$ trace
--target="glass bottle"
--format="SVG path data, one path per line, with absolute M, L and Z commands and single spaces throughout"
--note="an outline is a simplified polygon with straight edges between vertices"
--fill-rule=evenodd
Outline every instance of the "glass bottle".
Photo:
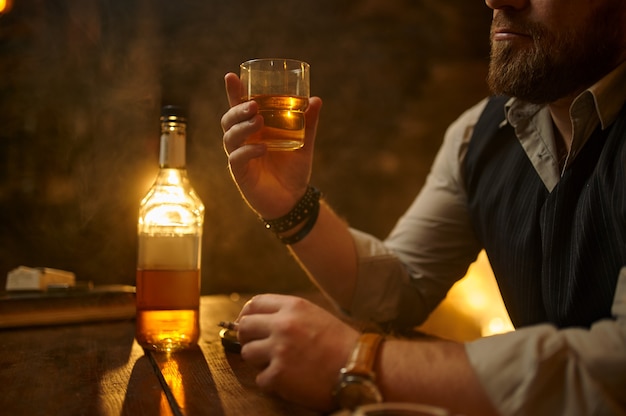
M 136 321 L 136 340 L 144 348 L 161 351 L 176 351 L 196 344 L 199 338 L 199 309 L 201 273 L 201 242 L 204 214 L 204 206 L 189 182 L 186 170 L 185 156 L 186 134 L 186 118 L 179 107 L 164 106 L 161 113 L 160 168 L 154 183 L 140 204 L 138 224 L 138 255 L 136 285 L 137 316 Z

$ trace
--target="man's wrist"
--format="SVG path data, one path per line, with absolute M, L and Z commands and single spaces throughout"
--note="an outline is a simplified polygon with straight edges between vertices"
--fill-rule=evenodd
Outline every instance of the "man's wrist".
M 383 399 L 376 383 L 375 365 L 379 350 L 384 339 L 383 335 L 375 333 L 366 333 L 361 334 L 344 368 L 341 369 L 338 382 L 333 392 L 336 403 L 340 408 L 352 410 L 361 405 L 373 403 L 380 403 Z
M 320 203 L 321 193 L 316 187 L 309 186 L 303 196 L 296 204 L 292 210 L 280 218 L 269 220 L 263 219 L 265 226 L 268 230 L 273 231 L 279 240 L 285 244 L 295 244 L 304 238 L 312 229 L 316 223 L 320 208 Z

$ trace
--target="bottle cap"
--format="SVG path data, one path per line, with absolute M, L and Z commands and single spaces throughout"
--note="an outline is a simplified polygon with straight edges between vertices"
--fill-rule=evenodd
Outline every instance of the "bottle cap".
M 173 105 L 167 105 L 162 107 L 161 114 L 161 121 L 171 121 L 186 122 L 187 116 L 185 111 L 182 107 Z

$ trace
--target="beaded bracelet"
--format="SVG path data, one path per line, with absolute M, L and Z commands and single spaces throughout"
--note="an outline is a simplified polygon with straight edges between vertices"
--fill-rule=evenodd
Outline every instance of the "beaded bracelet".
M 277 234 L 286 232 L 294 228 L 300 224 L 306 219 L 312 217 L 315 211 L 319 211 L 319 201 L 321 196 L 321 192 L 313 186 L 308 186 L 308 187 L 304 195 L 298 202 L 291 211 L 284 216 L 273 220 L 267 220 L 263 219 L 266 228 Z M 317 213 L 315 213 L 315 217 L 317 217 Z
M 291 245 L 296 243 L 303 239 L 311 231 L 315 224 L 317 220 L 319 212 L 319 202 L 313 209 L 310 216 L 304 226 L 298 231 L 293 235 L 285 237 L 278 235 L 277 236 L 282 243 L 286 245 Z

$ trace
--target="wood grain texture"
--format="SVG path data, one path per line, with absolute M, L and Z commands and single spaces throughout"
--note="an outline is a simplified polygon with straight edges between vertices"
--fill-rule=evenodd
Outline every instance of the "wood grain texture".
M 111 322 L 8 329 L 0 330 L 0 413 L 10 415 L 131 415 L 135 416 L 148 415 L 315 415 L 315 413 L 261 392 L 255 383 L 256 370 L 245 363 L 238 354 L 225 351 L 221 344 L 217 323 L 221 320 L 234 320 L 247 297 L 236 299 L 226 296 L 202 297 L 201 310 L 202 337 L 197 347 L 174 354 L 146 354 L 134 340 L 135 323 L 131 320 Z
M 158 409 L 151 397 L 159 397 L 161 390 L 153 369 L 142 364 L 143 351 L 134 342 L 134 323 L 130 321 L 109 323 L 60 326 L 1 331 L 0 336 L 0 407 L 4 414 L 21 415 L 112 415 L 118 414 L 153 415 Z M 122 412 L 128 400 L 132 403 L 132 412 Z

